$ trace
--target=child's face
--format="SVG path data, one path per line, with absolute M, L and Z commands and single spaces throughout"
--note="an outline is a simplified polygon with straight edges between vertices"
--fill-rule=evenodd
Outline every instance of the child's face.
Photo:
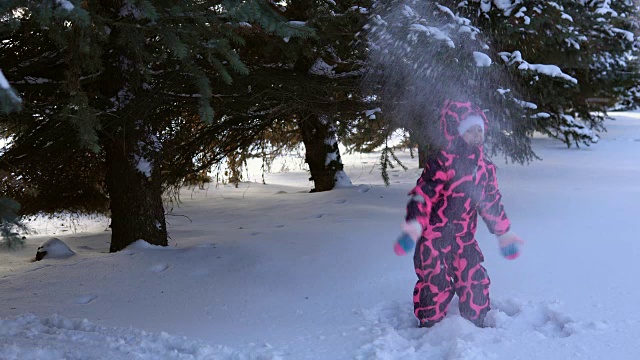
M 484 133 L 483 128 L 479 125 L 474 125 L 468 129 L 462 136 L 463 140 L 468 144 L 474 146 L 479 146 L 483 144 L 484 140 Z

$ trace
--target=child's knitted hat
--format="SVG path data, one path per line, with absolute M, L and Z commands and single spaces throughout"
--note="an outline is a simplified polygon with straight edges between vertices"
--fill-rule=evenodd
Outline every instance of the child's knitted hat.
M 488 121 L 482 110 L 476 105 L 470 102 L 462 102 L 447 100 L 444 105 L 439 117 L 440 129 L 444 136 L 440 144 L 443 149 L 450 150 L 454 145 L 456 138 L 460 137 L 473 125 L 480 124 L 485 134 L 489 130 L 488 125 Z
M 458 133 L 459 135 L 463 135 L 468 129 L 475 125 L 479 125 L 482 129 L 484 133 L 484 128 L 485 124 L 484 120 L 481 116 L 473 114 L 471 114 L 461 121 L 460 122 L 458 126 Z

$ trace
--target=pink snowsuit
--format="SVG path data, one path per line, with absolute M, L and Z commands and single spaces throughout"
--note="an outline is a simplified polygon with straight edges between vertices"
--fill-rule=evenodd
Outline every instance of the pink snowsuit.
M 497 182 L 495 165 L 484 158 L 482 146 L 470 146 L 458 134 L 458 123 L 470 114 L 480 115 L 484 120 L 486 130 L 488 122 L 482 110 L 473 104 L 448 101 L 441 113 L 440 126 L 448 145 L 428 160 L 415 188 L 409 194 L 413 196 L 407 205 L 406 221 L 417 219 L 424 229 L 421 237 L 417 242 L 414 257 L 415 270 L 418 278 L 413 295 L 415 315 L 423 326 L 430 327 L 445 317 L 448 306 L 455 293 L 459 296 L 459 306 L 461 315 L 479 326 L 483 326 L 484 318 L 490 307 L 489 292 L 490 278 L 481 263 L 485 260 L 475 238 L 478 212 L 492 234 L 501 235 L 509 231 L 510 223 L 503 208 Z

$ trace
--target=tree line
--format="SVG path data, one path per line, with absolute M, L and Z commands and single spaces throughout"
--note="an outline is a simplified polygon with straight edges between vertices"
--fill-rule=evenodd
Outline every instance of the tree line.
M 417 150 L 421 161 L 438 142 L 432 125 L 445 98 L 464 98 L 480 103 L 493 121 L 488 133 L 488 151 L 524 164 L 536 158 L 528 139 L 538 131 L 575 146 L 595 143 L 610 109 L 635 107 L 638 100 L 637 46 L 638 6 L 635 0 L 486 1 L 348 0 L 235 1 L 231 0 L 5 0 L 0 5 L 0 135 L 7 143 L 0 151 L 0 214 L 5 242 L 15 239 L 22 215 L 63 211 L 109 213 L 112 231 L 111 251 L 118 251 L 140 238 L 157 245 L 168 245 L 163 198 L 188 182 L 198 181 L 212 167 L 226 161 L 237 182 L 244 159 L 261 156 L 266 161 L 303 144 L 314 192 L 332 190 L 343 170 L 338 145 L 361 152 L 382 148 L 382 177 L 397 160 L 387 141 L 398 128 L 407 132 L 405 145 Z

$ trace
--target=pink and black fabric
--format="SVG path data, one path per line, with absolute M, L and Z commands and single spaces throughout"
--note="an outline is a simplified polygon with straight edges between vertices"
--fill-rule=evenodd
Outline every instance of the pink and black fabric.
M 457 132 L 459 122 L 470 114 L 479 115 L 485 120 L 485 130 L 488 124 L 486 117 L 480 108 L 468 102 L 457 102 L 447 101 L 440 115 L 440 126 L 447 143 L 446 147 L 428 160 L 415 188 L 409 193 L 412 197 L 407 206 L 406 221 L 416 220 L 422 225 L 423 233 L 416 245 L 414 257 L 415 269 L 418 279 L 413 292 L 414 310 L 421 326 L 430 327 L 445 317 L 450 302 L 456 293 L 459 297 L 460 314 L 479 326 L 483 326 L 484 318 L 490 307 L 489 291 L 490 279 L 482 264 L 484 257 L 475 238 L 478 214 L 480 214 L 492 234 L 501 235 L 509 231 L 510 223 L 503 208 L 496 178 L 496 167 L 484 158 L 482 146 L 469 146 Z

